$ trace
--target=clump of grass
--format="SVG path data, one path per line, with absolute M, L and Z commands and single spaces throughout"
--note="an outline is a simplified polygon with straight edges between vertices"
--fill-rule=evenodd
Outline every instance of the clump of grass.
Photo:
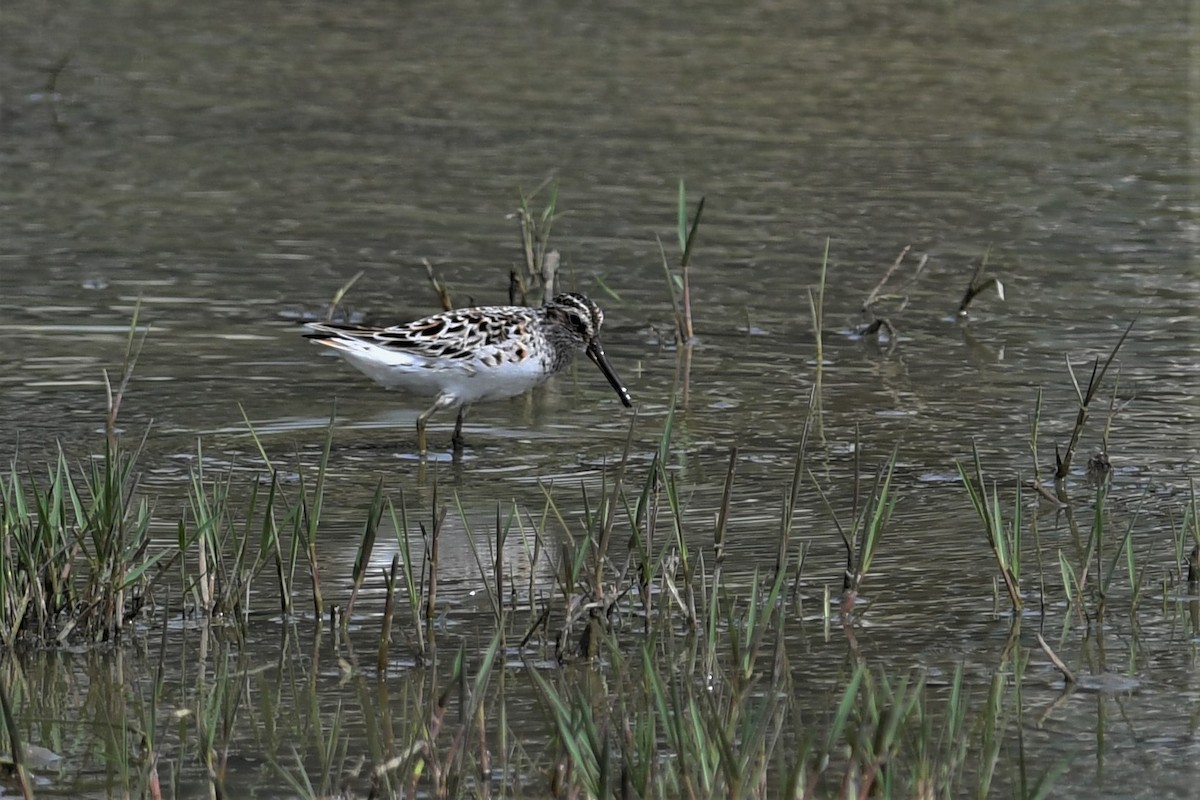
M 956 468 L 984 530 L 1014 615 L 1019 615 L 1023 607 L 1021 572 L 1024 497 L 1023 489 L 1026 485 L 1018 477 L 1011 511 L 1007 520 L 995 481 L 990 486 L 985 479 L 977 444 L 972 442 L 973 470 L 956 461 Z M 1126 328 L 1103 363 L 1096 358 L 1086 390 L 1081 389 L 1068 355 L 1067 366 L 1078 400 L 1076 420 L 1065 453 L 1055 450 L 1056 464 L 1054 477 L 1058 487 L 1057 496 L 1051 494 L 1038 481 L 1038 433 L 1042 410 L 1042 394 L 1038 391 L 1030 426 L 1029 445 L 1034 461 L 1035 480 L 1029 486 L 1041 496 L 1064 506 L 1074 530 L 1074 515 L 1062 483 L 1068 474 L 1079 441 L 1089 415 L 1089 408 L 1099 389 L 1104 377 L 1132 328 L 1133 321 Z M 1094 518 L 1081 572 L 1077 571 L 1063 554 L 1059 554 L 1060 572 L 1071 603 L 1080 614 L 1084 614 L 1083 590 L 1086 583 L 1090 560 L 1102 548 L 1106 474 L 1099 482 L 1094 505 Z M 1130 537 L 1133 522 L 1121 542 L 1135 604 L 1139 599 L 1143 576 L 1135 575 L 1135 561 Z M 1115 559 L 1106 570 L 1098 569 L 1102 577 L 1101 598 L 1107 593 L 1116 569 Z M 1105 451 L 1115 409 L 1115 394 L 1104 433 Z
M 887 461 L 877 469 L 875 483 L 865 503 L 861 501 L 860 466 L 861 441 L 856 427 L 853 473 L 853 506 L 849 528 L 843 525 L 825 493 L 811 474 L 814 484 L 842 539 L 846 554 L 846 567 L 843 574 L 843 591 L 842 614 L 846 621 L 854 607 L 863 582 L 878 551 L 882 535 L 895 507 L 896 497 L 891 487 L 897 453 L 893 452 Z
M 179 526 L 179 551 L 195 555 L 196 574 L 190 589 L 193 607 L 204 614 L 238 621 L 244 629 L 248 624 L 252 589 L 265 569 L 273 564 L 279 566 L 284 561 L 276 505 L 281 497 L 277 474 L 272 473 L 265 497 L 260 499 L 260 483 L 254 483 L 245 509 L 235 512 L 230 506 L 232 473 L 227 473 L 210 480 L 206 475 L 203 462 L 203 452 L 198 448 L 199 456 L 192 471 L 189 496 L 190 528 L 186 519 Z M 285 572 L 277 568 L 284 613 L 290 613 L 290 594 L 286 591 L 290 583 Z M 290 516 L 294 533 L 300 516 L 294 512 Z
M 137 318 L 135 314 L 127 344 L 121 380 L 115 393 L 106 377 L 108 404 L 103 452 L 78 472 L 62 449 L 42 482 L 32 478 L 26 483 L 15 455 L 0 497 L 0 643 L 8 650 L 20 643 L 38 647 L 119 640 L 127 626 L 141 614 L 152 588 L 178 550 L 153 548 L 150 533 L 151 511 L 148 499 L 139 496 L 137 462 L 141 445 L 131 451 L 122 447 L 117 434 L 117 416 L 141 344 L 136 341 Z
M 582 523 L 571 523 L 551 485 L 539 519 L 508 503 L 496 506 L 494 539 L 466 526 L 496 626 L 489 643 L 474 659 L 461 642 L 440 660 L 434 641 L 440 535 L 447 513 L 435 491 L 421 568 L 414 555 L 404 494 L 394 506 L 381 481 L 361 510 L 362 527 L 343 620 L 350 618 L 370 581 L 383 581 L 386 597 L 374 659 L 379 677 L 365 683 L 343 626 L 331 630 L 343 679 L 359 685 L 359 719 L 342 702 L 331 706 L 310 674 L 295 676 L 296 698 L 282 697 L 284 678 L 261 679 L 252 692 L 251 670 L 207 624 L 199 626 L 200 664 L 177 739 L 203 771 L 211 797 L 236 794 L 229 757 L 247 727 L 260 737 L 278 776 L 301 798 L 367 791 L 374 797 L 490 795 L 516 776 L 527 782 L 542 774 L 558 796 L 776 796 L 782 788 L 790 796 L 954 796 L 986 792 L 1003 766 L 1002 745 L 1011 740 L 1014 679 L 1002 678 L 987 698 L 970 698 L 959 670 L 948 691 L 927 686 L 924 674 L 873 669 L 855 648 L 824 709 L 802 708 L 794 688 L 791 644 L 800 621 L 786 598 L 796 592 L 803 547 L 797 522 L 807 468 L 810 415 L 782 495 L 775 560 L 748 576 L 731 575 L 725 556 L 735 512 L 740 450 L 731 447 L 712 524 L 698 528 L 692 519 L 686 485 L 672 465 L 672 412 L 650 457 L 639 458 L 632 424 L 622 458 L 605 471 L 599 490 L 582 489 Z M 237 494 L 227 475 L 213 482 L 198 468 L 183 538 L 188 564 L 207 536 L 208 566 L 185 576 L 190 588 L 205 574 L 212 609 L 244 618 L 246 582 L 273 564 L 283 574 L 309 557 L 323 504 L 328 438 L 315 484 L 302 475 L 298 498 L 274 480 L 251 492 L 243 519 L 229 498 Z M 842 536 L 849 552 L 847 596 L 860 590 L 894 506 L 893 452 L 868 492 L 862 487 Z M 525 680 L 542 702 L 551 738 L 544 757 L 524 750 L 525 734 L 510 730 L 505 704 L 513 680 Z M 520 533 L 529 563 L 556 558 L 557 597 L 539 598 L 533 583 L 520 603 L 505 556 Z M 403 682 L 411 697 L 394 719 L 384 694 L 397 670 L 389 651 L 395 629 L 407 634 L 422 667 Z M 123 781 L 146 780 L 170 746 L 155 730 L 157 692 L 143 722 L 150 759 L 122 767 Z M 395 530 L 399 552 L 382 574 L 368 569 L 385 518 Z M 553 647 L 563 662 L 584 662 L 580 668 L 553 669 L 536 655 Z M 301 669 L 285 633 L 280 672 Z M 514 648 L 528 659 L 523 670 L 496 669 Z M 307 669 L 317 672 L 323 635 L 317 633 Z M 461 497 L 454 500 L 464 524 L 470 515 Z M 605 665 L 599 672 L 585 666 L 594 657 Z M 562 527 L 562 541 L 550 541 L 555 524 Z M 515 621 L 521 607 L 528 609 L 529 621 Z M 972 772 L 970 754 L 984 763 Z M 366 727 L 366 746 L 354 730 Z M 1027 797 L 1043 785 L 1031 780 Z
M 556 182 L 548 179 L 528 195 L 520 192 L 520 204 L 515 216 L 519 225 L 523 268 L 514 268 L 510 273 L 509 295 L 511 304 L 529 305 L 531 300 L 537 300 L 538 294 L 543 302 L 555 295 L 559 289 L 557 276 L 561 261 L 559 253 L 548 246 L 553 225 L 558 216 L 557 207 L 558 188 Z M 549 186 L 548 198 L 542 210 L 536 214 L 531 208 L 533 201 Z
M 585 498 L 588 537 L 565 552 L 566 580 L 580 582 L 595 611 L 579 655 L 601 658 L 607 679 L 603 686 L 562 673 L 548 676 L 528 665 L 554 732 L 549 790 L 557 796 L 774 796 L 781 788 L 786 796 L 957 796 L 977 784 L 984 795 L 993 779 L 1012 703 L 999 676 L 984 707 L 985 722 L 973 724 L 961 668 L 956 672 L 944 710 L 932 711 L 933 697 L 921 674 L 892 676 L 857 660 L 830 709 L 824 736 L 807 735 L 789 678 L 787 581 L 796 552 L 791 531 L 806 459 L 807 424 L 782 509 L 777 559 L 768 576 L 755 572 L 740 592 L 726 584 L 724 555 L 738 455 L 732 448 L 710 552 L 691 543 L 678 479 L 662 468 L 670 447 L 670 414 L 645 483 L 618 477 L 595 505 Z M 867 574 L 896 500 L 891 484 L 896 452 L 878 472 L 869 500 L 856 500 L 852 524 L 842 531 L 851 562 L 846 573 L 846 596 L 853 597 Z M 641 597 L 641 640 L 632 646 L 620 642 L 627 626 L 612 624 L 616 597 L 625 592 Z M 632 567 L 611 552 L 610 510 L 624 505 L 631 530 L 629 560 L 643 562 Z M 970 752 L 990 753 L 987 768 L 973 774 L 968 768 Z M 1053 782 L 1051 774 L 1031 786 L 1036 797 Z M 613 500 L 629 485 L 641 488 L 624 503 Z M 672 532 L 661 546 L 655 542 L 655 530 L 664 527 Z M 579 571 L 585 552 L 597 570 Z M 602 598 L 594 593 L 599 583 L 610 587 Z M 620 464 L 615 474 L 625 476 L 629 468 Z
M 973 441 L 972 446 L 974 471 L 972 475 L 961 462 L 956 462 L 956 467 L 976 513 L 983 525 L 986 537 L 1015 616 L 1019 616 L 1024 604 L 1021 591 L 1022 523 L 1023 506 L 1021 489 L 1023 484 L 1018 480 L 1010 519 L 1006 524 L 1004 510 L 999 497 L 997 485 L 993 482 L 989 491 L 977 445 Z

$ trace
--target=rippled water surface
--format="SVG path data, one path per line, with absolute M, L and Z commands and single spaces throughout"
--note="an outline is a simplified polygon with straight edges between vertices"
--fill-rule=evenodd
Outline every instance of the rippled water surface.
M 491 631 L 466 528 L 494 529 L 497 502 L 541 512 L 547 486 L 569 522 L 583 514 L 582 486 L 594 495 L 631 437 L 635 463 L 654 452 L 676 389 L 678 356 L 659 240 L 675 264 L 677 182 L 706 201 L 691 273 L 696 332 L 686 402 L 677 412 L 671 458 L 701 547 L 718 509 L 730 446 L 740 448 L 726 569 L 737 576 L 768 568 L 818 361 L 809 297 L 828 246 L 819 430 L 813 437 L 814 470 L 836 508 L 848 512 L 856 435 L 867 471 L 896 449 L 898 506 L 865 589 L 872 601 L 859 641 L 877 665 L 947 674 L 960 662 L 984 683 L 1008 628 L 992 614 L 993 563 L 954 466 L 977 442 L 989 472 L 1006 483 L 1034 472 L 1027 431 L 1041 389 L 1040 468 L 1047 475 L 1076 418 L 1068 358 L 1082 381 L 1136 318 L 1081 441 L 1079 465 L 1099 449 L 1109 405 L 1115 531 L 1128 525 L 1162 616 L 1113 620 L 1116 653 L 1061 652 L 1079 670 L 1132 677 L 1132 691 L 1082 693 L 1054 708 L 1057 673 L 1035 648 L 1026 691 L 1038 768 L 1067 759 L 1058 795 L 1194 797 L 1200 693 L 1196 638 L 1168 614 L 1160 577 L 1177 570 L 1170 543 L 1198 456 L 1196 95 L 1187 78 L 1196 32 L 1183 3 L 702 3 L 679 7 L 624 3 L 130 3 L 6 2 L 0 12 L 0 452 L 39 465 L 60 446 L 77 458 L 101 445 L 105 368 L 116 374 L 134 306 L 148 335 L 120 414 L 125 437 L 146 437 L 143 483 L 167 521 L 179 516 L 199 447 L 208 469 L 257 476 L 265 466 L 242 416 L 251 421 L 271 461 L 290 470 L 315 466 L 337 401 L 321 553 L 328 575 L 350 575 L 365 508 L 379 478 L 423 521 L 457 492 L 442 543 L 447 634 L 483 647 Z M 295 319 L 318 312 L 360 270 L 347 304 L 376 321 L 405 321 L 438 309 L 422 260 L 430 261 L 459 304 L 507 302 L 508 271 L 521 260 L 514 209 L 548 178 L 559 187 L 552 243 L 563 255 L 565 281 L 603 305 L 605 349 L 638 403 L 635 423 L 587 360 L 531 396 L 472 408 L 462 463 L 448 461 L 452 416 L 436 417 L 429 433 L 436 460 L 415 459 L 413 421 L 428 401 L 382 390 L 298 336 Z M 842 546 L 818 493 L 802 490 L 795 528 L 807 548 L 804 586 L 815 611 L 824 587 L 841 585 Z M 817 700 L 837 686 L 846 646 L 810 631 L 795 638 L 805 663 L 796 685 Z M 912 246 L 887 307 L 895 341 L 858 336 L 863 300 L 905 246 Z M 965 325 L 953 313 L 982 257 L 1006 290 L 977 297 Z M 249 644 L 252 666 L 277 662 L 282 624 L 263 617 Z M 1052 511 L 1039 524 L 1055 582 L 1059 547 L 1074 555 L 1066 522 Z M 359 602 L 377 615 L 382 595 L 377 585 Z M 1071 483 L 1086 497 L 1081 465 Z M 328 590 L 344 601 L 348 579 Z

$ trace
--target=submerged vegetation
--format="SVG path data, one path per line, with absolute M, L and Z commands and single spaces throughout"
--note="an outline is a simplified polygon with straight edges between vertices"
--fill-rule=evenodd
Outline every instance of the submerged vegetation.
M 1130 691 L 1105 668 L 1105 614 L 1156 615 L 1193 643 L 1200 632 L 1200 601 L 1182 569 L 1200 538 L 1196 489 L 1168 510 L 1170 547 L 1139 548 L 1135 531 L 1164 524 L 1136 511 L 1116 526 L 1107 474 L 1080 500 L 1065 479 L 1089 409 L 1125 335 L 1080 395 L 1077 426 L 1048 486 L 1038 476 L 1040 393 L 1033 399 L 1029 442 L 1035 479 L 990 478 L 978 448 L 959 466 L 965 539 L 994 558 L 993 615 L 1003 640 L 993 662 L 938 671 L 877 658 L 859 641 L 874 608 L 862 599 L 912 486 L 900 478 L 903 444 L 877 457 L 856 431 L 850 456 L 835 456 L 819 444 L 820 397 L 813 391 L 790 469 L 776 482 L 775 547 L 749 575 L 729 567 L 730 531 L 744 526 L 734 499 L 744 456 L 730 442 L 721 488 L 703 503 L 672 461 L 689 377 L 683 361 L 676 401 L 644 448 L 646 422 L 635 417 L 621 456 L 603 470 L 599 487 L 543 484 L 537 504 L 496 498 L 493 527 L 480 531 L 462 497 L 434 481 L 426 519 L 409 509 L 405 485 L 377 482 L 362 508 L 338 510 L 361 521 L 357 553 L 348 574 L 335 574 L 321 559 L 322 516 L 336 500 L 328 490 L 334 435 L 332 418 L 316 463 L 276 465 L 247 420 L 263 472 L 252 479 L 212 469 L 197 451 L 184 509 L 160 510 L 139 484 L 141 448 L 120 442 L 115 419 L 138 352 L 136 316 L 118 389 L 109 393 L 107 432 L 98 455 L 79 464 L 64 452 L 42 473 L 15 456 L 3 482 L 0 560 L 0 741 L 18 794 L 40 793 L 32 774 L 82 795 L 240 797 L 249 785 L 285 787 L 259 796 L 337 797 L 921 797 L 1046 796 L 1067 764 L 1034 757 L 1028 704 L 1031 661 L 1045 657 L 1062 673 L 1061 691 Z M 481 642 L 447 624 L 438 594 L 450 522 L 467 541 L 489 633 Z M 512 271 L 513 299 L 554 282 L 558 262 L 547 243 L 555 199 L 540 216 L 521 207 L 523 268 Z M 690 219 L 679 187 L 680 272 L 668 268 L 680 355 L 694 338 L 689 269 L 704 202 Z M 1065 516 L 1073 541 L 1046 543 L 1032 499 Z M 86 689 L 68 668 L 33 670 L 52 651 L 96 662 Z M 813 638 L 842 649 L 838 669 L 817 676 L 805 668 Z M 846 561 L 813 567 L 810 547 L 821 537 L 837 537 Z M 796 526 L 800 505 L 822 506 L 830 526 L 810 531 Z M 264 665 L 247 642 L 277 636 L 277 660 Z M 832 485 L 830 462 L 848 460 L 849 487 Z M 826 702 L 796 690 L 801 681 L 819 681 Z M 840 588 L 808 575 L 842 571 Z M 825 268 L 812 316 L 823 319 Z M 876 307 L 886 275 L 863 310 Z

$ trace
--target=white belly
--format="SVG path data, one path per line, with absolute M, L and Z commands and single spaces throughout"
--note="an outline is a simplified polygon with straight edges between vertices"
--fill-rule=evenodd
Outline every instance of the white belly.
M 544 382 L 552 374 L 543 360 L 535 356 L 519 361 L 501 361 L 493 366 L 486 361 L 489 354 L 467 359 L 428 359 L 416 353 L 380 347 L 372 343 L 359 340 L 337 339 L 322 342 L 336 349 L 345 360 L 383 386 L 430 397 L 443 397 L 458 404 L 495 400 L 516 396 Z

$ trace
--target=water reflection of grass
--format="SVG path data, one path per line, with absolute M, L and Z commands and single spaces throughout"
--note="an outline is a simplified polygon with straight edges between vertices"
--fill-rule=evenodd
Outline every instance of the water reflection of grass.
M 777 544 L 751 575 L 731 575 L 725 560 L 740 453 L 732 446 L 711 526 L 700 531 L 688 509 L 694 492 L 671 466 L 675 413 L 668 414 L 652 453 L 636 452 L 634 429 L 597 493 L 546 486 L 540 509 L 497 499 L 494 531 L 473 530 L 461 500 L 434 486 L 429 522 L 413 522 L 403 495 L 378 484 L 364 508 L 357 555 L 350 576 L 323 574 L 318 549 L 333 431 L 331 422 L 318 465 L 286 483 L 260 444 L 269 478 L 244 485 L 195 463 L 186 510 L 164 521 L 138 489 L 138 448 L 120 445 L 115 421 L 137 354 L 132 331 L 120 383 L 110 396 L 102 452 L 80 468 L 62 452 L 42 477 L 16 457 L 4 482 L 0 558 L 0 715 L 17 791 L 32 796 L 30 772 L 50 774 L 69 792 L 149 797 L 188 796 L 236 797 L 284 783 L 293 796 L 834 797 L 983 797 L 1000 785 L 1020 797 L 1044 797 L 1067 763 L 1033 752 L 1024 694 L 1033 647 L 1022 644 L 1021 627 L 1033 604 L 1027 555 L 1036 559 L 1037 641 L 1065 678 L 1063 691 L 1104 691 L 1106 613 L 1164 617 L 1195 639 L 1200 607 L 1180 568 L 1163 577 L 1161 607 L 1144 611 L 1151 554 L 1137 552 L 1132 535 L 1138 514 L 1113 536 L 1107 473 L 1082 506 L 1061 480 L 1036 492 L 1066 516 L 1075 541 L 1046 553 L 1019 479 L 988 481 L 978 452 L 960 474 L 1012 608 L 1007 639 L 985 676 L 969 676 L 962 663 L 948 676 L 884 667 L 858 642 L 870 608 L 856 601 L 894 521 L 896 451 L 880 464 L 864 467 L 856 435 L 849 516 L 842 519 L 811 466 L 810 437 L 822 414 L 814 392 L 790 475 L 781 475 Z M 802 490 L 822 500 L 847 552 L 840 602 L 822 604 L 823 639 L 845 642 L 844 660 L 823 700 L 796 683 L 810 586 L 802 576 L 807 548 L 793 527 Z M 438 623 L 440 539 L 450 513 L 462 521 L 491 619 L 488 641 L 473 646 Z M 1196 488 L 1172 513 L 1171 553 L 1179 565 L 1200 541 Z M 82 700 L 70 663 L 46 655 L 59 647 L 88 652 L 88 686 Z M 1092 674 L 1079 676 L 1042 638 L 1057 614 L 1059 650 L 1078 651 Z M 1084 393 L 1062 472 L 1114 351 Z M 387 571 L 369 569 L 381 532 L 389 526 L 397 543 Z M 519 585 L 511 561 L 513 551 L 554 578 Z M 278 662 L 254 663 L 263 629 L 279 630 Z M 528 712 L 513 707 L 533 697 L 542 723 L 530 731 Z M 1029 435 L 1037 477 L 1039 394 Z M 352 587 L 346 602 L 328 600 L 330 582 Z M 369 587 L 382 588 L 382 604 L 363 609 Z M 150 534 L 166 522 L 175 535 L 169 543 Z M 259 606 L 278 597 L 277 624 Z M 373 650 L 360 660 L 352 643 L 366 638 Z M 530 234 L 527 249 L 543 253 L 546 241 Z

